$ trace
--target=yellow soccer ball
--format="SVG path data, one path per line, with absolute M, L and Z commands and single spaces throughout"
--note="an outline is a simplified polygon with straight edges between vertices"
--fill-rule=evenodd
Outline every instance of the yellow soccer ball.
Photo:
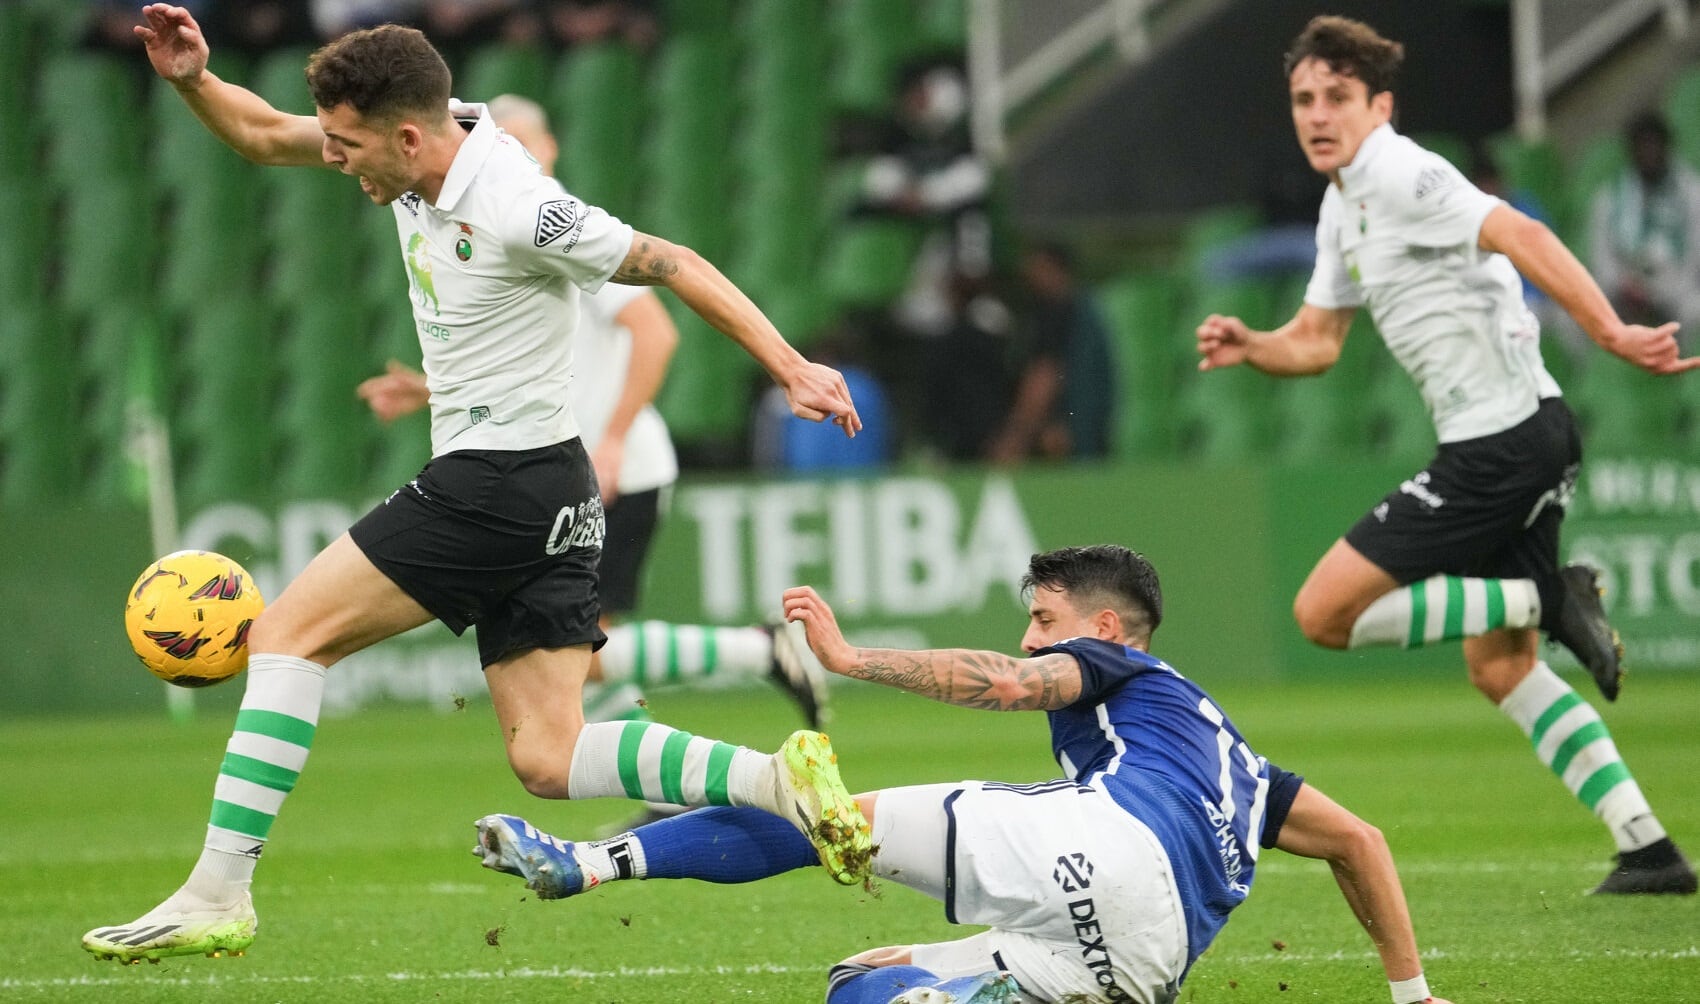
M 247 634 L 265 604 L 251 576 L 234 560 L 210 551 L 184 550 L 165 555 L 147 568 L 131 588 L 125 607 L 125 627 L 134 651 L 151 673 L 172 684 L 185 687 L 206 687 L 240 674 L 248 662 Z

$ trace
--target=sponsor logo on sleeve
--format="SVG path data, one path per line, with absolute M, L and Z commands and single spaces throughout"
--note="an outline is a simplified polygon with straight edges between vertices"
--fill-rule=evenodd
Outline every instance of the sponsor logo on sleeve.
M 561 199 L 544 203 L 539 207 L 534 238 L 535 246 L 542 248 L 561 241 L 563 253 L 571 251 L 581 235 L 584 221 L 584 206 L 574 199 Z
M 1414 196 L 1417 200 L 1422 200 L 1435 193 L 1448 190 L 1454 185 L 1454 177 L 1452 173 L 1440 167 L 1428 167 L 1420 171 L 1415 181 Z

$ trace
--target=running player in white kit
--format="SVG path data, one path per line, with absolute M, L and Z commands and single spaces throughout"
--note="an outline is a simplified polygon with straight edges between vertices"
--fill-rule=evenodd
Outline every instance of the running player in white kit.
M 1409 647 L 1462 639 L 1471 682 L 1524 730 L 1539 757 L 1610 830 L 1618 848 L 1618 864 L 1596 893 L 1694 893 L 1696 876 L 1655 817 L 1596 712 L 1538 657 L 1539 631 L 1565 646 L 1588 668 L 1608 701 L 1619 693 L 1621 647 L 1600 606 L 1593 569 L 1558 565 L 1560 525 L 1575 486 L 1582 454 L 1575 423 L 1539 353 L 1539 326 L 1521 297 L 1519 272 L 1553 297 L 1601 347 L 1651 373 L 1671 376 L 1700 366 L 1700 358 L 1680 359 L 1674 323 L 1655 328 L 1624 324 L 1581 264 L 1545 226 L 1473 186 L 1455 167 L 1394 131 L 1392 86 L 1404 49 L 1360 22 L 1325 15 L 1312 20 L 1285 57 L 1293 123 L 1310 165 L 1331 180 L 1319 212 L 1316 267 L 1297 315 L 1275 332 L 1251 331 L 1239 318 L 1210 315 L 1196 330 L 1203 371 L 1245 363 L 1277 377 L 1321 374 L 1337 361 L 1356 310 L 1366 305 L 1390 351 L 1415 380 L 1433 417 L 1440 446 L 1432 462 L 1385 497 L 1324 555 L 1297 594 L 1294 617 L 1308 638 L 1329 648 L 1393 644 Z

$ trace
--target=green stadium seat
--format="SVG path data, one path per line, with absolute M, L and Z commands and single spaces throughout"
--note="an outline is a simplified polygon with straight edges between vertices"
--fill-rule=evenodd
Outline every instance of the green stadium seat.
M 1182 328 L 1178 312 L 1181 293 L 1179 281 L 1164 273 L 1146 272 L 1119 278 L 1097 289 L 1097 297 L 1113 336 L 1122 392 L 1118 416 L 1118 428 L 1113 438 L 1118 456 L 1142 458 L 1166 457 L 1173 449 L 1172 410 L 1173 389 L 1184 363 L 1176 363 L 1191 356 L 1191 335 Z
M 37 98 L 39 115 L 52 126 L 43 133 L 48 184 L 61 192 L 112 177 L 134 173 L 141 154 L 141 115 L 137 96 L 138 70 L 119 62 L 119 57 L 85 52 L 54 53 L 41 67 Z
M 315 110 L 305 76 L 305 68 L 313 50 L 307 47 L 286 47 L 267 52 L 255 64 L 251 88 L 273 106 L 285 112 L 303 115 L 313 115 Z
M 1700 67 L 1690 66 L 1681 72 L 1668 89 L 1663 104 L 1663 110 L 1672 130 L 1675 147 L 1690 165 L 1700 169 Z
M 757 366 L 741 349 L 670 296 L 664 299 L 681 332 L 680 344 L 669 369 L 669 376 L 656 405 L 666 420 L 675 441 L 682 444 L 709 441 L 727 442 L 742 441 L 749 414 L 751 393 L 758 384 Z
M 181 505 L 192 509 L 225 500 L 249 500 L 270 495 L 276 480 L 273 400 L 274 394 L 269 310 L 238 300 L 214 299 L 188 315 L 179 347 L 170 362 L 178 372 L 169 420 Z
M 1173 408 L 1173 452 L 1180 458 L 1216 465 L 1245 463 L 1266 454 L 1271 442 L 1266 403 L 1271 381 L 1261 373 L 1243 367 L 1203 373 L 1193 371 L 1176 387 Z
M 1616 134 L 1598 136 L 1587 143 L 1573 165 L 1564 206 L 1559 211 L 1559 234 L 1570 247 L 1586 257 L 1587 229 L 1593 199 L 1598 190 L 1620 172 L 1628 163 L 1628 155 L 1623 139 Z
M 602 206 L 618 216 L 629 214 L 635 207 L 639 179 L 630 166 L 638 160 L 642 120 L 630 97 L 641 90 L 642 70 L 638 54 L 629 46 L 603 42 L 573 50 L 559 62 L 547 101 L 561 141 L 561 156 L 557 171 L 567 189 L 590 204 Z
M 8 96 L 0 105 L 0 134 L 7 138 L 0 146 L 0 174 L 8 177 L 35 170 L 37 164 L 37 145 L 43 117 L 34 112 L 32 97 L 36 73 L 35 62 L 39 49 L 30 12 L 18 4 L 0 4 L 0 95 Z
M 1397 365 L 1385 369 L 1366 386 L 1352 388 L 1350 392 L 1359 395 L 1360 425 L 1364 440 L 1363 445 L 1371 455 L 1381 459 L 1412 464 L 1413 469 L 1433 456 L 1436 445 L 1436 438 L 1427 408 L 1413 381 Z
M 969 0 L 917 0 L 914 13 L 917 47 L 929 50 L 965 50 L 968 40 Z
M 853 219 L 842 224 L 826 237 L 820 283 L 822 291 L 837 308 L 881 307 L 891 304 L 906 285 L 923 236 L 918 227 L 902 221 L 879 219 Z
M 1419 133 L 1411 137 L 1419 145 L 1432 152 L 1440 155 L 1460 171 L 1468 174 L 1471 168 L 1471 152 L 1469 142 L 1457 135 L 1441 132 Z
M 838 110 L 878 115 L 889 114 L 895 105 L 899 73 L 908 57 L 916 53 L 923 41 L 917 33 L 916 10 L 908 0 L 843 0 L 832 5 L 829 31 L 834 58 L 828 70 L 827 89 Z
M 64 363 L 65 330 L 56 314 L 41 304 L 22 304 L 0 313 L 0 505 L 37 506 L 49 501 L 61 501 L 73 495 L 77 486 L 74 459 L 81 456 L 84 426 L 78 413 L 76 369 Z
M 84 316 L 104 310 L 110 300 L 129 297 L 137 288 L 144 288 L 157 263 L 155 255 L 157 231 L 150 211 L 145 182 L 132 171 L 124 175 L 116 175 L 82 184 L 64 197 L 57 268 L 57 293 L 62 305 Z
M 327 485 L 350 487 L 360 484 L 371 463 L 369 448 L 379 424 L 356 394 L 358 383 L 375 372 L 368 362 L 368 322 L 365 313 L 338 300 L 320 299 L 302 303 L 283 325 L 276 349 L 281 392 L 277 412 L 279 486 L 288 494 L 300 496 L 322 493 Z
M 1547 141 L 1525 141 L 1510 132 L 1491 138 L 1488 147 L 1509 191 L 1521 191 L 1533 196 L 1549 215 L 1549 222 L 1556 222 L 1563 209 L 1565 198 L 1565 181 L 1563 164 L 1555 146 Z
M 496 42 L 480 46 L 465 60 L 464 64 L 454 75 L 454 96 L 467 102 L 486 102 L 499 95 L 510 93 L 537 100 L 546 94 L 554 67 L 550 56 L 539 46 L 519 46 Z
M 8 226 L 14 236 L 0 241 L 0 302 L 26 307 L 35 305 L 45 298 L 50 257 L 33 237 L 51 233 L 48 195 L 33 172 L 27 171 L 15 173 L 0 168 L 0 191 L 5 191 L 10 198 Z
M 719 32 L 725 30 L 734 22 L 739 0 L 663 0 L 660 18 L 668 32 L 676 36 L 687 34 Z
M 1681 407 L 1676 394 L 1676 380 L 1655 377 L 1604 353 L 1592 353 L 1565 388 L 1566 398 L 1577 417 L 1587 449 L 1594 455 L 1660 455 L 1675 441 Z
M 1261 224 L 1261 214 L 1256 207 L 1248 205 L 1228 205 L 1213 208 L 1191 215 L 1182 227 L 1179 256 L 1189 276 L 1196 281 L 1200 276 L 1202 263 L 1209 253 L 1255 231 Z

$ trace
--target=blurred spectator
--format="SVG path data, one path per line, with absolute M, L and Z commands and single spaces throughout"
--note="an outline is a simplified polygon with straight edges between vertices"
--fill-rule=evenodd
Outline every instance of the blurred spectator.
M 958 461 L 980 459 L 1006 408 L 1010 314 L 993 287 L 993 232 L 988 210 L 993 180 L 991 164 L 973 149 L 968 130 L 968 88 L 959 56 L 918 57 L 901 70 L 896 107 L 876 132 L 862 127 L 878 148 L 862 171 L 853 215 L 899 218 L 924 232 L 904 290 L 890 309 L 888 333 L 894 343 L 877 347 L 909 433 L 917 434 L 924 449 Z
M 323 41 L 334 39 L 350 31 L 388 23 L 417 24 L 424 8 L 424 0 L 309 0 L 312 24 L 315 32 Z
M 922 340 L 916 386 L 919 392 L 918 430 L 926 450 L 952 461 L 982 461 L 1009 409 L 1011 386 L 1008 366 L 1014 334 L 1013 314 L 991 281 L 957 274 L 947 287 L 949 327 L 941 334 Z
M 843 327 L 816 340 L 810 347 L 811 358 L 840 370 L 864 425 L 853 440 L 842 435 L 822 436 L 821 431 L 838 432 L 832 424 L 806 421 L 792 414 L 782 390 L 765 380 L 752 429 L 752 461 L 759 471 L 844 471 L 877 468 L 893 460 L 895 436 L 894 419 L 882 381 L 862 363 L 859 341 L 849 329 Z
M 654 44 L 660 34 L 659 25 L 651 0 L 542 0 L 543 17 L 551 36 L 561 45 L 569 47 L 606 39 L 616 40 L 646 50 Z
M 1683 324 L 1682 335 L 1690 344 L 1700 326 L 1700 175 L 1671 156 L 1671 131 L 1661 115 L 1649 111 L 1633 118 L 1626 131 L 1631 164 L 1596 193 L 1592 208 L 1590 252 L 1594 274 L 1624 321 L 1654 326 L 1675 319 Z
M 186 6 L 194 13 L 213 46 L 255 54 L 281 46 L 312 42 L 315 37 L 310 15 L 310 0 L 191 0 Z M 142 22 L 139 13 L 142 4 L 133 0 L 94 0 L 86 5 L 83 43 L 89 47 L 127 50 L 141 48 L 132 28 Z
M 859 212 L 894 216 L 919 222 L 929 230 L 915 264 L 911 282 L 896 310 L 898 322 L 916 334 L 938 336 L 954 325 L 955 276 L 982 281 L 991 273 L 991 228 L 986 212 L 992 185 L 991 165 L 973 149 L 968 132 L 968 88 L 959 62 L 934 57 L 917 61 L 903 69 L 898 102 L 883 152 L 869 161 L 861 181 Z
M 426 0 L 420 26 L 434 42 L 462 50 L 469 46 L 488 42 L 512 45 L 526 45 L 536 43 L 542 36 L 541 26 L 533 4 L 522 0 Z
M 1116 371 L 1108 326 L 1096 301 L 1080 285 L 1073 253 L 1058 243 L 1040 243 L 1031 246 L 1023 256 L 1021 270 L 1028 297 L 1022 321 L 1022 358 L 1011 411 L 988 453 L 991 460 L 1009 465 L 1034 456 L 1049 458 L 1101 458 L 1108 455 L 1117 394 Z

